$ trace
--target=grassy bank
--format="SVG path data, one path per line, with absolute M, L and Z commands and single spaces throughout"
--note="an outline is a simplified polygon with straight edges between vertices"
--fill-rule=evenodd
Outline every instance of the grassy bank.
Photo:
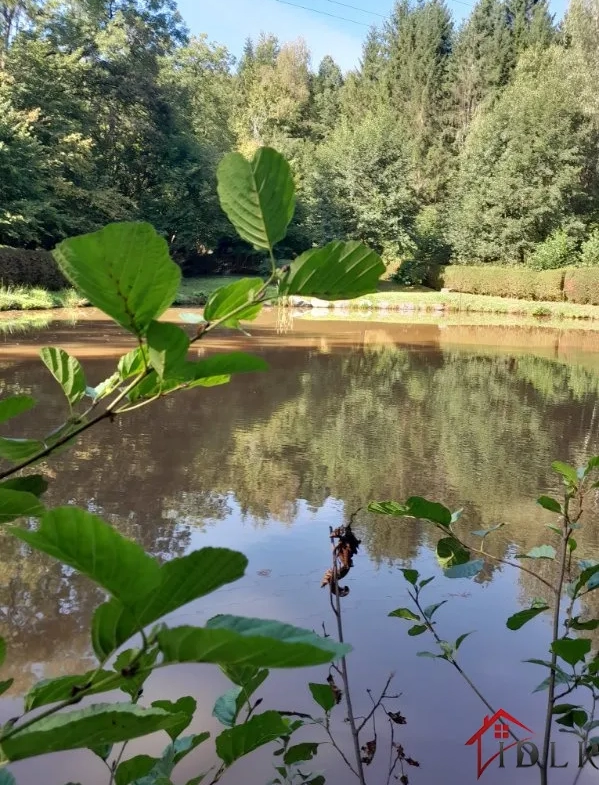
M 313 305 L 331 308 L 333 313 L 347 309 L 351 311 L 394 311 L 407 315 L 413 312 L 458 313 L 473 313 L 522 316 L 538 319 L 572 319 L 599 320 L 599 306 L 574 304 L 565 302 L 533 301 L 454 292 L 440 292 L 422 287 L 402 287 L 388 282 L 381 284 L 380 291 L 354 300 L 332 303 L 308 299 Z M 75 308 L 88 304 L 72 289 L 54 292 L 32 287 L 0 288 L 0 311 L 17 310 L 43 310 L 55 308 Z M 174 306 L 201 307 L 212 292 L 218 288 L 239 279 L 239 276 L 215 276 L 201 278 L 183 279 Z

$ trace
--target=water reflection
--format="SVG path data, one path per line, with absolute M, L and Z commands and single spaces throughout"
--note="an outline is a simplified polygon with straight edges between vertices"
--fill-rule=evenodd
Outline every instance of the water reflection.
M 552 518 L 533 503 L 539 493 L 560 492 L 549 465 L 556 458 L 577 463 L 599 450 L 597 417 L 599 337 L 548 332 L 396 325 L 276 323 L 274 314 L 258 325 L 252 346 L 269 360 L 271 372 L 238 380 L 225 387 L 189 392 L 84 435 L 74 449 L 57 457 L 46 470 L 53 477 L 48 504 L 74 503 L 94 510 L 163 559 L 208 544 L 240 548 L 251 558 L 248 574 L 240 583 L 219 592 L 211 606 L 198 602 L 178 614 L 181 622 L 199 621 L 221 611 L 276 617 L 317 630 L 330 621 L 326 592 L 318 587 L 329 558 L 328 527 L 346 521 L 350 513 L 370 500 L 421 494 L 464 509 L 468 529 L 508 522 L 488 547 L 499 558 L 546 541 L 544 525 Z M 463 745 L 484 717 L 484 709 L 447 668 L 413 655 L 430 644 L 408 639 L 401 624 L 386 615 L 408 598 L 397 567 L 412 562 L 429 575 L 438 572 L 431 554 L 436 537 L 430 529 L 361 513 L 356 524 L 364 544 L 349 581 L 351 593 L 345 600 L 348 639 L 356 643 L 351 665 L 359 687 L 358 705 L 367 708 L 366 686 L 376 689 L 394 669 L 408 719 L 406 746 L 424 767 L 410 776 L 413 782 L 475 782 L 474 753 Z M 22 694 L 35 678 L 86 669 L 89 650 L 86 622 L 101 596 L 89 582 L 3 535 L 0 613 L 10 652 L 7 674 L 16 678 L 15 695 Z M 517 634 L 505 631 L 505 619 L 516 606 L 542 594 L 541 586 L 528 576 L 519 579 L 505 567 L 490 567 L 474 582 L 438 580 L 431 588 L 431 601 L 450 600 L 439 620 L 446 638 L 477 628 L 478 634 L 463 651 L 467 667 L 493 701 L 541 732 L 542 698 L 529 693 L 544 675 L 518 663 L 537 654 L 550 632 L 542 616 Z M 11 425 L 13 435 L 35 436 L 53 430 L 65 413 L 53 383 L 36 358 L 35 333 L 4 342 L 0 351 L 1 391 L 32 392 L 39 401 L 36 419 L 25 417 Z M 126 348 L 129 340 L 106 324 L 90 320 L 76 328 L 54 323 L 40 341 L 66 346 L 83 359 L 91 384 L 109 375 L 114 347 Z M 55 768 L 40 762 L 19 765 L 25 782 L 59 783 L 75 778 L 69 767 L 88 774 L 85 783 L 106 781 L 78 756 L 54 756 Z M 305 674 L 277 674 L 265 692 L 276 704 L 284 693 L 299 711 L 310 706 Z M 188 691 L 189 669 L 178 668 L 155 677 L 149 688 L 150 697 Z M 212 701 L 225 686 L 212 672 L 209 685 L 193 677 L 203 702 L 197 728 L 209 726 Z M 589 525 L 577 539 L 582 559 L 599 555 L 593 528 Z M 486 782 L 535 782 L 532 773 L 487 771 Z M 260 757 L 244 771 L 244 785 L 266 781 Z M 346 782 L 346 774 L 328 756 L 331 784 Z M 247 339 L 229 334 L 220 341 L 223 346 L 250 344 Z M 200 773 L 201 753 L 182 772 L 190 777 Z M 586 514 L 590 522 L 599 512 L 595 501 Z M 571 782 L 574 777 L 559 773 L 553 782 Z M 132 751 L 152 749 L 145 741 Z

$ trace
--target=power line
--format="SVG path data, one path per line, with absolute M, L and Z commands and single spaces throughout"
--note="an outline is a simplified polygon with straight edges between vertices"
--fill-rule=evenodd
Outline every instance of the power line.
M 336 15 L 316 9 L 294 3 L 287 0 L 276 0 L 276 2 L 290 6 L 298 8 L 330 17 L 336 19 L 356 24 L 370 29 L 371 25 L 351 19 Z
M 327 0 L 327 2 L 361 12 L 373 15 L 384 19 L 387 17 L 383 14 L 362 8 L 351 5 L 341 2 L 338 0 Z

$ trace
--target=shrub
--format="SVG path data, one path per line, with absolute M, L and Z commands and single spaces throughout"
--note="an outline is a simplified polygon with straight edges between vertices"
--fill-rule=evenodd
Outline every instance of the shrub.
M 584 267 L 586 268 L 572 268 L 566 272 L 564 283 L 564 293 L 568 301 L 573 303 L 584 304 L 599 305 L 599 268 Z
M 539 272 L 525 268 L 486 266 L 470 266 L 452 265 L 433 271 L 426 282 L 435 283 L 437 288 L 445 287 L 459 292 L 521 299 L 559 301 L 563 299 L 564 270 L 550 270 Z
M 531 268 L 539 270 L 546 270 L 562 268 L 577 262 L 576 241 L 561 229 L 554 232 L 544 241 L 536 246 L 534 251 L 528 258 L 527 262 Z
M 415 218 L 414 226 L 416 235 L 417 256 L 428 261 L 429 263 L 438 265 L 445 264 L 450 260 L 451 248 L 444 240 L 445 232 L 439 209 L 431 205 L 423 208 Z
M 54 291 L 66 288 L 68 284 L 50 253 L 44 250 L 33 250 L 19 249 L 3 246 L 0 250 L 0 285 L 5 287 L 18 286 L 25 286 L 40 287 L 47 290 Z
M 595 266 L 599 266 L 599 229 L 595 229 L 590 235 L 586 242 L 583 243 L 580 256 L 580 265 L 588 267 Z
M 404 286 L 414 286 L 421 285 L 427 277 L 429 271 L 431 266 L 427 260 L 411 258 L 399 263 L 398 267 L 392 276 L 392 280 Z

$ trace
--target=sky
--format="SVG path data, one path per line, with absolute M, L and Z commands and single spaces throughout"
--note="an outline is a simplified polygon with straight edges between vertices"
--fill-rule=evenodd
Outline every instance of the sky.
M 315 68 L 326 54 L 331 54 L 343 70 L 347 71 L 358 66 L 364 38 L 370 25 L 382 23 L 391 10 L 393 0 L 295 0 L 188 0 L 178 0 L 179 9 L 193 34 L 207 33 L 208 39 L 225 45 L 235 57 L 239 57 L 246 37 L 257 38 L 260 32 L 272 32 L 283 41 L 304 38 L 312 53 L 312 63 Z M 468 14 L 475 0 L 446 0 L 457 24 Z M 559 18 L 563 15 L 567 0 L 550 0 L 551 11 Z

